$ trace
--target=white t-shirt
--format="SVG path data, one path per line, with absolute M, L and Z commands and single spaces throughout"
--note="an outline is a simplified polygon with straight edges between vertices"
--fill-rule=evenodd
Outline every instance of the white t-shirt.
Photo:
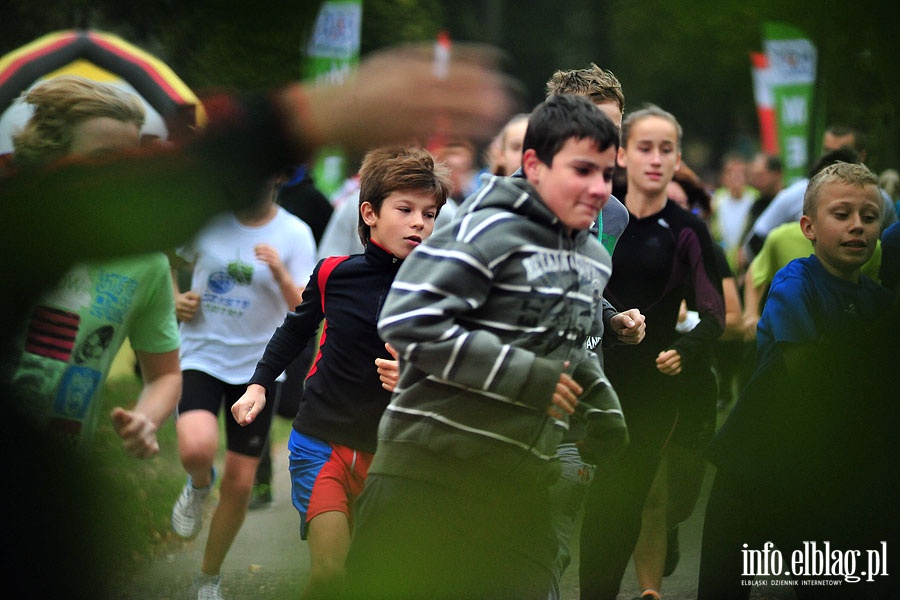
M 189 246 L 179 249 L 178 255 L 195 264 L 190 288 L 201 296 L 201 307 L 191 321 L 181 324 L 181 368 L 199 370 L 230 384 L 242 384 L 249 380 L 271 336 L 284 319 L 287 312 L 296 308 L 288 305 L 268 266 L 255 258 L 254 248 L 257 244 L 266 243 L 274 247 L 297 286 L 305 286 L 315 265 L 316 249 L 312 231 L 306 223 L 279 206 L 276 216 L 265 225 L 253 227 L 242 225 L 232 213 L 221 214 L 212 219 Z
M 716 214 L 715 222 L 718 230 L 713 232 L 726 250 L 730 251 L 740 245 L 741 239 L 747 220 L 749 212 L 756 198 L 755 194 L 748 190 L 739 198 L 732 197 L 726 188 L 717 190 L 714 199 L 714 210 Z

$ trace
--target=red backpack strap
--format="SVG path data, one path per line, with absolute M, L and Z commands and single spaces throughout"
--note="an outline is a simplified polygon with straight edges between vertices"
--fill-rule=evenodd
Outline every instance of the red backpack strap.
M 325 291 L 326 283 L 332 272 L 336 266 L 348 258 L 350 256 L 331 256 L 324 259 L 318 273 L 317 282 L 319 290 L 321 302 L 321 307 L 324 314 L 325 311 Z

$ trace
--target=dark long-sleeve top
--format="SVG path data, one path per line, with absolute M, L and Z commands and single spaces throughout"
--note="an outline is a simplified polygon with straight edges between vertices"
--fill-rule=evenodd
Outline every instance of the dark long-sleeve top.
M 677 350 L 686 364 L 701 355 L 724 331 L 725 313 L 720 273 L 717 267 L 713 243 L 705 223 L 669 200 L 660 212 L 640 219 L 631 214 L 629 223 L 619 240 L 613 258 L 613 271 L 604 296 L 615 306 L 621 309 L 636 307 L 645 315 L 647 326 L 645 339 L 640 344 L 632 346 L 619 345 L 606 358 L 607 362 L 615 355 L 636 366 L 638 362 L 648 369 L 655 369 L 655 359 L 660 351 L 672 348 Z M 694 329 L 684 334 L 677 333 L 675 327 L 681 302 L 687 297 L 699 314 L 701 320 Z
M 327 441 L 371 453 L 375 451 L 378 422 L 390 399 L 390 393 L 382 388 L 375 364 L 375 358 L 391 358 L 377 332 L 376 323 L 384 301 L 402 261 L 371 241 L 363 254 L 352 255 L 335 266 L 326 279 L 321 271 L 328 258 L 318 263 L 304 291 L 301 304 L 287 315 L 282 325 L 275 331 L 250 381 L 270 389 L 276 379 L 317 333 L 320 323 L 325 320 L 319 351 L 306 382 L 299 410 L 293 424 L 295 431 Z M 324 300 L 320 279 L 325 279 Z

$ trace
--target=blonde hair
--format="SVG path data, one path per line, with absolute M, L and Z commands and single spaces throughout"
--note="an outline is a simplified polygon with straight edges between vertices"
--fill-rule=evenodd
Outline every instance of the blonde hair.
M 143 126 L 145 117 L 144 107 L 137 97 L 116 87 L 77 76 L 72 75 L 53 78 L 22 94 L 21 100 L 32 105 L 34 109 L 33 115 L 21 130 L 12 136 L 14 159 L 18 165 L 25 167 L 42 165 L 60 159 L 68 154 L 72 145 L 76 127 L 90 118 L 107 117 L 120 121 L 136 124 L 139 128 Z
M 611 71 L 602 69 L 592 62 L 587 69 L 557 70 L 548 81 L 546 85 L 547 95 L 564 94 L 569 94 L 586 96 L 594 103 L 615 102 L 618 106 L 620 111 L 624 113 L 625 100 L 621 84 L 617 78 Z
M 803 206 L 803 214 L 814 219 L 819 197 L 824 186 L 829 184 L 840 183 L 861 187 L 871 186 L 873 197 L 879 207 L 880 212 L 883 203 L 878 188 L 878 178 L 866 166 L 858 163 L 837 162 L 822 169 L 810 180 L 804 195 Z

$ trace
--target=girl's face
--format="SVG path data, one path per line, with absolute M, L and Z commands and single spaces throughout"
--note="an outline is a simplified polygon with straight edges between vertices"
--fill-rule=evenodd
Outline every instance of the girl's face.
M 512 175 L 515 171 L 521 167 L 523 142 L 528 123 L 528 119 L 521 119 L 508 125 L 504 134 L 499 163 L 503 166 L 505 175 Z
M 628 139 L 623 141 L 618 154 L 618 164 L 622 167 L 627 168 L 628 188 L 648 194 L 664 193 L 675 172 L 680 165 L 680 153 L 678 142 L 676 125 L 663 117 L 652 115 L 641 118 L 632 124 Z

